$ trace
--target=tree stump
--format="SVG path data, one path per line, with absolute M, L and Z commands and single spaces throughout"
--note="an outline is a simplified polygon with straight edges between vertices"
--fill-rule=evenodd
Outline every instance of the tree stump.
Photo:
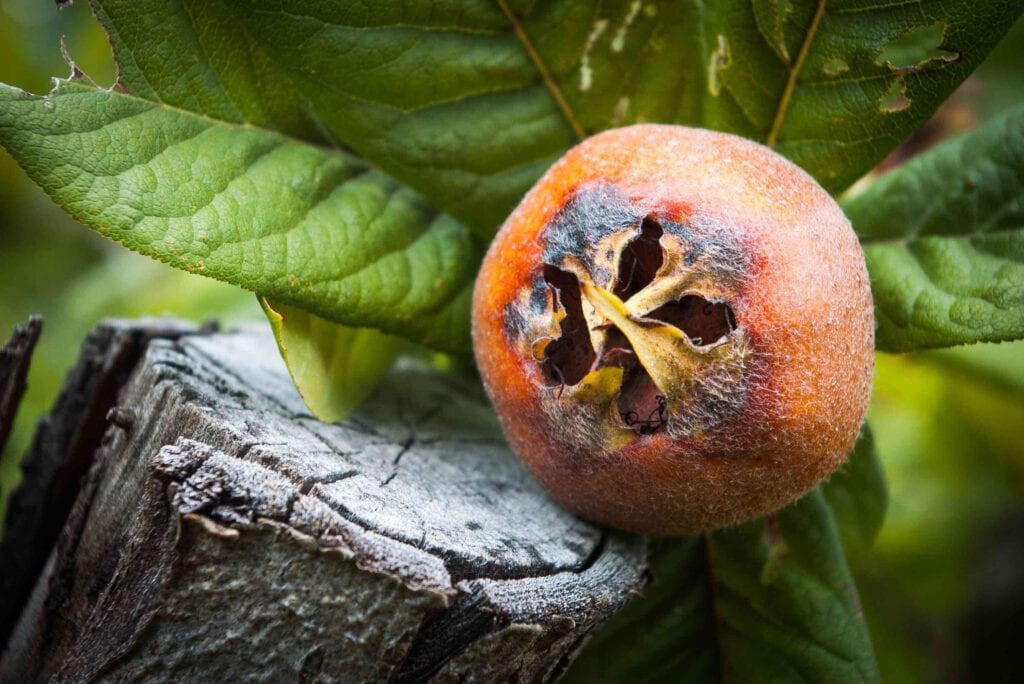
M 17 327 L 9 341 L 0 346 L 0 454 L 2 454 L 16 415 L 17 407 L 26 388 L 26 382 L 30 359 L 41 330 L 41 317 L 33 316 L 26 324 Z
M 25 463 L 26 479 L 10 510 L 2 558 L 5 632 L 10 634 L 0 667 L 2 681 L 240 681 L 548 681 L 557 679 L 593 630 L 628 601 L 645 583 L 645 542 L 642 538 L 595 527 L 559 509 L 530 479 L 503 442 L 492 412 L 477 388 L 411 363 L 400 364 L 352 419 L 331 426 L 313 420 L 293 388 L 268 332 L 254 329 L 227 333 L 183 330 L 179 324 L 107 324 L 92 335 L 51 416 L 44 420 Z

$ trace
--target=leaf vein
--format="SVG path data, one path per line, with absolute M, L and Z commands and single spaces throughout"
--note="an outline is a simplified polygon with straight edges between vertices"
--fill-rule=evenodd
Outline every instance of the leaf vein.
M 501 10 L 508 19 L 517 38 L 539 72 L 544 83 L 578 139 L 583 139 L 586 135 L 584 130 L 564 96 L 557 82 L 550 72 L 532 44 L 521 23 L 516 17 L 509 7 L 506 0 L 495 0 Z
M 796 85 L 797 80 L 809 51 L 811 44 L 815 38 L 826 8 L 826 0 L 818 0 L 816 10 L 795 61 L 792 66 L 788 68 L 787 80 L 778 104 L 773 122 L 766 139 L 766 145 L 773 148 L 776 143 L 792 98 Z

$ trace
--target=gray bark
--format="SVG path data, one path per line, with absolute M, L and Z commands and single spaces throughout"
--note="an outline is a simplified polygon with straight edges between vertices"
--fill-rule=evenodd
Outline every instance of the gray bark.
M 2 455 L 16 415 L 18 405 L 26 388 L 26 382 L 31 356 L 40 333 L 42 325 L 42 318 L 33 315 L 26 324 L 17 326 L 9 341 L 0 346 L 0 455 Z
M 171 321 L 136 325 L 114 322 L 101 325 L 91 333 L 83 343 L 78 361 L 68 374 L 64 386 L 50 414 L 39 421 L 33 440 L 21 464 L 23 475 L 21 487 L 13 491 L 7 506 L 4 535 L 0 547 L 0 644 L 6 643 L 10 633 L 57 540 L 79 491 L 79 485 L 87 472 L 108 425 L 107 414 L 116 401 L 117 394 L 132 372 L 151 339 L 158 337 L 174 338 L 191 330 L 191 326 Z M 23 365 L 29 361 L 23 356 Z
M 480 390 L 413 364 L 398 366 L 354 418 L 329 426 L 311 418 L 288 379 L 268 332 L 186 334 L 166 326 L 159 334 L 132 333 L 140 343 L 129 375 L 116 384 L 116 407 L 81 402 L 70 410 L 59 401 L 48 423 L 82 425 L 100 410 L 111 422 L 90 450 L 85 473 L 55 544 L 51 541 L 0 663 L 2 681 L 204 681 L 231 680 L 366 681 L 550 681 L 558 678 L 592 631 L 627 602 L 645 583 L 645 543 L 639 537 L 603 530 L 569 515 L 544 496 L 508 451 Z M 38 477 L 21 492 L 21 500 L 39 500 L 48 478 Z M 20 521 L 40 516 L 12 516 L 8 534 Z

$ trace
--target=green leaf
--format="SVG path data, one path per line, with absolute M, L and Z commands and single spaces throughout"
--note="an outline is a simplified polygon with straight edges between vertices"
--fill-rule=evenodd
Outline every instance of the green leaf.
M 887 174 L 842 205 L 863 241 L 876 304 L 877 346 L 884 351 L 904 351 L 986 341 L 1003 341 L 1024 338 L 1024 106 L 1017 106 L 968 135 L 945 142 Z
M 97 0 L 98 17 L 108 29 L 121 68 L 121 82 L 132 92 L 221 118 L 253 121 L 301 135 L 337 139 L 485 236 L 490 236 L 538 176 L 576 140 L 606 128 L 643 121 L 688 124 L 733 132 L 774 145 L 834 191 L 846 188 L 916 129 L 980 62 L 1022 9 L 1015 0 L 951 3 L 940 0 L 827 3 L 823 0 L 734 0 L 663 2 L 556 0 L 544 3 L 516 0 L 364 3 L 294 0 L 184 2 Z
M 888 491 L 884 472 L 875 447 L 874 439 L 869 426 L 865 423 L 855 448 L 846 461 L 820 488 L 830 505 L 847 555 L 855 557 L 869 551 L 883 524 L 888 503 Z
M 246 123 L 317 143 L 332 143 L 330 135 L 278 65 L 278 60 L 240 27 L 240 19 L 249 11 L 241 2 L 185 2 L 181 0 L 142 0 L 138 2 L 119 0 L 99 0 L 90 3 L 108 35 L 118 67 L 118 85 L 136 96 L 229 123 Z
M 98 18 L 107 29 L 121 69 L 120 82 L 133 93 L 221 119 L 251 121 L 313 140 L 335 140 L 428 195 L 433 204 L 490 237 L 521 196 L 576 137 L 539 79 L 535 68 L 510 30 L 506 17 L 496 2 L 378 3 L 322 2 L 264 3 L 100 0 L 94 3 Z
M 655 583 L 597 634 L 569 671 L 568 681 L 693 682 L 722 681 L 797 681 L 876 682 L 880 679 L 874 654 L 828 498 L 818 489 L 771 517 L 697 537 L 657 541 L 651 564 Z
M 345 325 L 377 328 L 450 351 L 464 352 L 469 348 L 468 304 L 480 248 L 464 227 L 426 204 L 421 197 L 355 157 L 252 126 L 225 123 L 156 102 L 73 82 L 64 82 L 48 96 L 35 96 L 0 85 L 0 140 L 31 177 L 75 218 L 134 250 L 195 273 L 230 282 Z
M 857 2 L 830 2 L 819 0 L 728 0 L 705 4 L 704 40 L 715 95 L 706 101 L 704 125 L 765 141 L 808 171 L 833 193 L 842 190 L 870 169 L 921 124 L 980 63 L 1021 13 L 1022 5 L 1014 0 L 983 0 L 961 4 L 942 0 Z
M 301 396 L 316 418 L 326 422 L 335 422 L 345 418 L 366 399 L 389 369 L 401 347 L 401 340 L 372 329 L 349 328 L 318 317 L 298 308 L 273 303 L 260 296 L 260 303 L 269 320 L 282 357 Z
M 373 6 L 344 2 L 94 0 L 94 8 L 110 37 L 119 65 L 119 92 L 71 92 L 66 85 L 46 99 L 25 100 L 16 90 L 3 93 L 3 139 L 56 199 L 78 218 L 144 254 L 266 294 L 347 326 L 377 328 L 454 352 L 467 350 L 470 282 L 481 251 L 449 212 L 483 237 L 489 237 L 537 176 L 581 136 L 618 125 L 650 120 L 708 126 L 770 142 L 835 190 L 859 175 L 908 134 L 976 65 L 1021 8 L 1009 0 L 988 0 L 967 5 L 926 0 L 911 6 L 897 0 L 860 7 L 814 0 L 697 2 L 450 0 L 434 3 L 380 2 Z M 878 101 L 895 86 L 912 104 L 900 112 L 878 111 Z M 143 136 L 111 155 L 111 132 Z M 43 104 L 62 105 L 47 117 Z M 940 42 L 922 53 L 919 43 Z M 917 51 L 921 64 L 905 64 Z

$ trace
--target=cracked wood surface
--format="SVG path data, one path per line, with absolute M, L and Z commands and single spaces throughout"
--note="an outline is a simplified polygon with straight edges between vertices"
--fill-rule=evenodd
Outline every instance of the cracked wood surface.
M 12 492 L 7 508 L 4 533 L 0 547 L 0 644 L 5 643 L 57 539 L 78 494 L 80 482 L 87 472 L 107 427 L 106 416 L 149 342 L 154 337 L 176 338 L 193 330 L 191 326 L 170 319 L 146 324 L 111 321 L 98 326 L 83 342 L 78 361 L 68 374 L 51 414 L 39 420 L 31 445 L 21 463 L 23 474 L 22 484 Z
M 476 389 L 412 364 L 400 365 L 352 419 L 330 426 L 313 420 L 297 395 L 266 331 L 153 338 L 117 395 L 117 409 L 103 412 L 110 421 L 58 539 L 0 662 L 0 679 L 18 681 L 144 680 L 459 681 L 545 681 L 557 679 L 594 628 L 628 601 L 644 584 L 645 543 L 638 537 L 603 530 L 567 514 L 544 496 L 505 446 L 490 408 Z

